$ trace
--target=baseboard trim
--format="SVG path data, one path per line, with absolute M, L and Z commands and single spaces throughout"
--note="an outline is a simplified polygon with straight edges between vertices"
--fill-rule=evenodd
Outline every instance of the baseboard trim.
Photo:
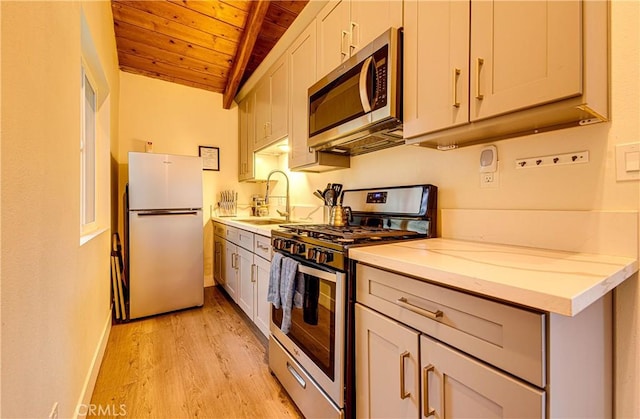
M 90 368 L 85 379 L 84 385 L 74 412 L 74 418 L 85 418 L 89 409 L 85 408 L 90 404 L 92 395 L 94 390 L 100 368 L 104 355 L 111 330 L 112 320 L 112 307 L 110 307 L 103 330 L 101 338 L 93 357 Z

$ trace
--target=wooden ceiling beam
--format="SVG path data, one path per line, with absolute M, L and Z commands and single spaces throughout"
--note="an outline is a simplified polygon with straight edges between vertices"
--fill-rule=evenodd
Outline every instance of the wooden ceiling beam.
M 232 103 L 242 78 L 257 38 L 259 34 L 270 3 L 266 0 L 255 1 L 249 13 L 243 37 L 241 39 L 236 56 L 223 96 L 223 109 L 230 109 Z

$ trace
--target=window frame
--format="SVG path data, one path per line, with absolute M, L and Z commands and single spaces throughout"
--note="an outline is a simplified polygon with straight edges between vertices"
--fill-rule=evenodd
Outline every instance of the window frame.
M 80 85 L 81 112 L 80 145 L 80 229 L 81 237 L 95 232 L 98 228 L 98 158 L 97 154 L 99 141 L 98 136 L 98 101 L 99 93 L 95 79 L 92 74 L 91 69 L 83 57 L 81 58 L 81 87 Z M 87 186 L 86 166 L 87 162 L 86 142 L 87 140 L 86 114 L 87 110 L 86 93 L 86 81 L 93 91 L 93 128 L 92 133 L 93 151 L 92 155 L 93 163 L 92 183 L 93 203 L 93 209 L 92 220 L 87 223 Z

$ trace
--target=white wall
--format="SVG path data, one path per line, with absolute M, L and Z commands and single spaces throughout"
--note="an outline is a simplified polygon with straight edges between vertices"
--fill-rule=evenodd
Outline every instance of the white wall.
M 81 13 L 83 9 L 112 93 L 107 100 L 105 112 L 117 116 L 118 96 L 118 72 L 110 2 L 6 2 L 0 3 L 1 13 L 2 154 L 1 175 L 2 204 L 1 275 L 2 339 L 1 356 L 2 370 L 1 417 L 48 417 L 54 402 L 59 402 L 59 417 L 71 417 L 91 393 L 96 364 L 110 327 L 109 261 L 110 237 L 108 215 L 105 220 L 105 231 L 84 245 L 80 245 L 80 102 Z M 101 173 L 108 173 L 110 141 L 118 141 L 115 136 L 107 139 L 97 162 Z M 102 196 L 102 209 L 108 211 L 110 198 Z
M 120 184 L 119 193 L 120 201 L 128 178 L 128 151 L 145 151 L 144 145 L 146 141 L 153 141 L 153 152 L 198 156 L 199 145 L 219 147 L 220 163 L 220 171 L 203 171 L 203 185 L 204 277 L 205 285 L 213 285 L 213 230 L 210 221 L 210 208 L 218 202 L 220 191 L 231 189 L 238 191 L 240 202 L 248 203 L 251 195 L 258 186 L 251 184 L 238 184 L 238 119 L 237 105 L 228 110 L 222 109 L 222 95 L 220 94 L 124 72 L 121 72 L 120 132 L 119 169 Z M 122 203 L 120 203 L 120 214 L 122 214 Z
M 500 162 L 499 189 L 480 189 L 479 184 L 479 158 L 481 146 L 472 146 L 446 152 L 412 146 L 402 146 L 351 158 L 351 169 L 318 174 L 292 173 L 294 205 L 317 206 L 321 202 L 311 195 L 316 188 L 323 189 L 329 181 L 343 183 L 346 188 L 373 187 L 420 183 L 431 183 L 439 187 L 439 209 L 523 209 L 566 210 L 640 210 L 640 182 L 616 182 L 615 171 L 615 145 L 640 141 L 640 46 L 640 1 L 612 1 L 611 6 L 611 122 L 496 142 Z M 616 409 L 618 417 L 640 417 L 640 288 L 637 275 L 620 286 L 617 295 Z M 591 160 L 588 164 L 520 170 L 515 169 L 515 159 L 584 150 L 589 150 Z M 294 215 L 299 217 L 309 212 L 307 208 L 296 208 Z M 281 166 L 286 168 L 286 160 L 280 159 Z M 550 229 L 547 234 L 554 235 L 554 231 Z

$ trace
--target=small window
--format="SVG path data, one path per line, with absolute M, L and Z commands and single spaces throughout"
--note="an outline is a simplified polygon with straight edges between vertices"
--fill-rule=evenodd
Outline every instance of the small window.
M 97 104 L 97 97 L 95 88 L 83 66 L 81 71 L 82 75 L 81 90 L 82 94 L 81 117 L 81 142 L 80 146 L 81 166 L 81 230 L 83 235 L 96 229 L 96 126 Z

